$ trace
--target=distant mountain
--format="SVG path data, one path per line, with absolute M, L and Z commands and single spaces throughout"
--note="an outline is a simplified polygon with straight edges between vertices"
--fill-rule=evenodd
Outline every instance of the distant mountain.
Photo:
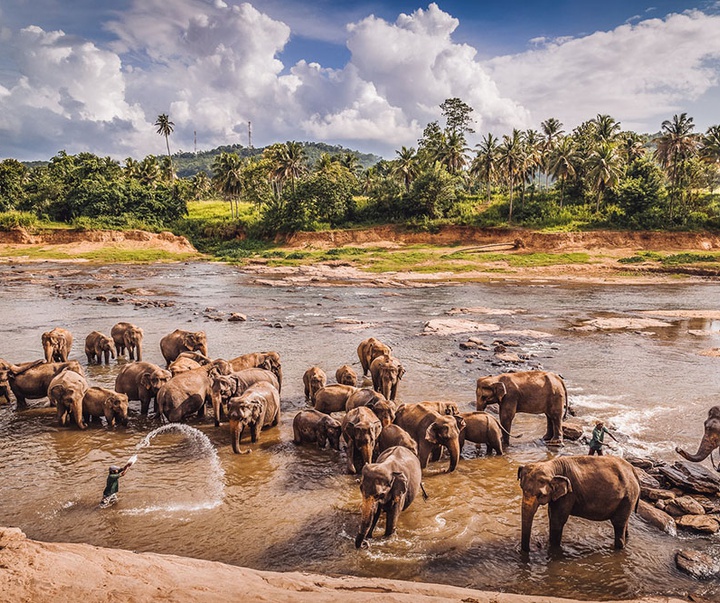
M 238 144 L 217 147 L 208 151 L 200 151 L 196 153 L 188 152 L 180 152 L 173 154 L 173 162 L 177 176 L 185 178 L 191 177 L 200 171 L 205 171 L 208 175 L 212 175 L 212 165 L 215 158 L 223 152 L 235 153 L 242 158 L 257 156 L 263 153 L 264 148 L 251 148 Z M 334 155 L 349 153 L 356 156 L 360 165 L 364 168 L 374 165 L 383 158 L 373 154 L 363 153 L 340 146 L 314 142 L 301 142 L 309 163 L 313 165 L 323 153 Z

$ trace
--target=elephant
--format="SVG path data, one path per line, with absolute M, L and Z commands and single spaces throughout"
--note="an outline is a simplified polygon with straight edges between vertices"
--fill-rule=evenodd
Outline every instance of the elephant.
M 380 401 L 389 402 L 382 394 L 369 387 L 364 387 L 362 388 L 358 388 L 347 398 L 345 409 L 347 411 L 360 406 L 367 406 Z M 395 405 L 392 401 L 389 403 Z
M 424 401 L 420 403 L 426 409 L 434 411 L 444 415 L 461 415 L 459 408 L 456 403 L 448 401 Z
M 465 422 L 465 426 L 460 433 L 460 446 L 461 452 L 466 440 L 476 443 L 479 450 L 479 444 L 486 444 L 486 454 L 489 456 L 493 451 L 499 456 L 503 454 L 502 439 L 503 432 L 498 420 L 494 417 L 482 411 L 471 412 L 459 413 Z
M 98 387 L 89 387 L 84 396 L 82 402 L 82 412 L 84 421 L 88 423 L 94 418 L 105 417 L 108 428 L 114 427 L 117 423 L 127 427 L 128 419 L 128 395 L 104 388 Z
M 336 384 L 332 384 L 320 389 L 316 392 L 314 408 L 319 411 L 327 414 L 344 411 L 346 407 L 347 400 L 358 388 L 352 386 Z
M 213 360 L 197 352 L 181 352 L 176 359 L 171 362 L 168 369 L 173 375 L 209 364 Z
M 357 353 L 363 370 L 363 376 L 367 375 L 374 359 L 380 356 L 385 355 L 390 356 L 392 352 L 391 348 L 373 337 L 370 337 L 360 343 L 357 349 Z
M 300 410 L 293 419 L 293 442 L 298 445 L 304 442 L 316 442 L 319 449 L 325 448 L 326 442 L 331 449 L 340 450 L 340 445 L 341 425 L 339 421 L 331 416 L 313 409 Z
M 205 402 L 211 402 L 214 413 L 214 421 L 217 428 L 220 424 L 221 397 L 216 383 L 221 376 L 229 374 L 231 365 L 226 361 L 219 359 L 205 366 L 180 373 L 174 376 L 157 391 L 156 400 L 159 411 L 171 422 L 179 422 L 196 412 L 199 418 L 205 416 Z
M 46 362 L 66 362 L 68 358 L 73 342 L 72 334 L 67 330 L 61 327 L 57 327 L 49 331 L 43 333 L 41 337 L 42 345 Z
M 373 411 L 366 407 L 359 407 L 351 410 L 344 416 L 341 424 L 343 438 L 346 443 L 347 465 L 349 474 L 354 474 L 361 471 L 365 464 L 372 462 L 377 439 L 382 429 L 381 423 Z
M 155 413 L 159 412 L 156 396 L 158 392 L 173 376 L 170 372 L 152 363 L 139 361 L 123 365 L 115 379 L 115 392 L 127 394 L 129 400 L 139 400 L 141 404 L 141 414 L 148 414 L 150 402 L 155 398 Z
M 133 360 L 142 361 L 142 353 L 143 329 L 127 322 L 121 322 L 114 325 L 111 330 L 111 336 L 114 341 L 118 355 L 124 355 L 127 348 L 129 360 Z
M 277 426 L 280 419 L 280 394 L 276 387 L 266 382 L 259 382 L 252 385 L 239 396 L 231 398 L 228 404 L 228 413 L 230 428 L 232 436 L 232 447 L 234 453 L 241 453 L 239 448 L 242 435 L 246 426 L 250 429 L 251 442 L 257 442 L 259 433 L 264 428 Z
M 306 402 L 309 401 L 314 405 L 316 392 L 325 386 L 327 382 L 327 377 L 324 371 L 320 367 L 314 366 L 305 371 L 303 378 L 305 397 Z
M 380 420 L 383 427 L 387 426 L 393 423 L 396 415 L 394 403 L 388 401 L 379 399 L 364 406 L 370 409 L 378 418 Z
M 271 384 L 277 389 L 279 385 L 276 375 L 269 370 L 256 368 L 250 368 L 232 372 L 226 375 L 220 375 L 214 382 L 213 387 L 219 394 L 223 407 L 226 405 L 230 398 L 241 395 L 247 388 L 256 383 L 261 382 L 266 382 Z
M 52 405 L 56 406 L 59 426 L 64 426 L 68 424 L 70 413 L 73 417 L 79 428 L 83 430 L 87 427 L 83 419 L 83 399 L 89 387 L 84 376 L 69 369 L 65 369 L 56 375 L 51 381 L 48 387 L 48 396 Z
M 345 364 L 337 369 L 335 375 L 337 384 L 342 384 L 355 386 L 357 383 L 357 375 L 350 365 Z
M 370 366 L 370 371 L 373 383 L 373 388 L 384 395 L 387 400 L 396 400 L 398 384 L 405 373 L 403 365 L 395 358 L 389 355 L 383 355 L 375 358 Z
M 637 509 L 640 492 L 640 486 L 632 465 L 622 458 L 609 456 L 566 456 L 522 466 L 518 469 L 518 477 L 523 492 L 521 549 L 527 553 L 530 549 L 530 539 L 533 520 L 539 505 L 548 504 L 549 528 L 549 546 L 560 546 L 564 526 L 570 515 L 596 521 L 610 520 L 614 529 L 614 549 L 624 549 L 628 536 L 628 525 L 630 514 Z
M 104 360 L 105 364 L 109 363 L 110 357 L 116 358 L 116 347 L 113 338 L 105 335 L 97 331 L 94 331 L 87 335 L 85 342 L 85 353 L 87 357 L 88 365 L 96 362 L 99 364 Z
M 193 332 L 177 329 L 174 331 L 164 336 L 160 341 L 160 346 L 162 354 L 166 361 L 167 366 L 178 357 L 181 352 L 188 351 L 197 351 L 208 357 L 207 338 L 204 331 Z
M 280 355 L 276 352 L 254 352 L 250 354 L 244 354 L 231 360 L 232 370 L 239 371 L 249 368 L 259 368 L 274 372 L 279 384 L 278 392 L 282 392 L 282 365 L 280 362 Z
M 8 370 L 7 375 L 10 387 L 17 401 L 17 409 L 23 409 L 27 406 L 26 399 L 39 399 L 48 395 L 48 388 L 53 378 L 63 370 L 67 369 L 84 376 L 84 372 L 79 362 L 75 360 L 64 362 L 44 362 L 40 360 L 19 365 L 14 365 Z M 51 398 L 50 402 L 54 407 L 54 402 Z
M 546 414 L 547 428 L 543 439 L 554 445 L 562 445 L 563 438 L 562 421 L 568 407 L 567 391 L 563 378 L 558 374 L 542 371 L 524 371 L 526 372 L 506 373 L 495 376 L 482 377 L 477 380 L 476 391 L 476 410 L 485 410 L 488 405 L 497 403 L 499 407 L 500 423 L 504 430 L 503 437 L 503 445 L 508 447 L 512 423 L 516 412 Z
M 697 451 L 694 455 L 686 452 L 679 447 L 675 449 L 677 453 L 687 460 L 693 462 L 701 462 L 711 454 L 714 449 L 720 446 L 720 406 L 712 406 L 708 413 L 708 417 L 704 423 L 704 433 L 699 445 Z M 720 465 L 717 470 L 720 471 Z
M 44 363 L 44 360 L 39 360 L 15 365 L 0 358 L 0 398 L 5 398 L 6 402 L 10 403 L 10 383 L 9 376 L 11 371 L 14 371 L 16 375 L 25 370 Z
M 407 431 L 395 424 L 391 424 L 383 427 L 378 440 L 376 449 L 379 454 L 389 448 L 395 446 L 403 446 L 407 448 L 417 455 L 418 451 L 417 444 Z
M 464 420 L 461 416 L 441 414 L 420 404 L 407 404 L 401 406 L 396 413 L 395 423 L 407 431 L 417 443 L 418 449 L 418 455 L 422 468 L 426 467 L 432 454 L 432 460 L 439 460 L 442 447 L 446 447 L 450 455 L 449 473 L 455 470 L 460 457 L 460 448 L 459 443 L 460 431 L 465 427 Z
M 377 462 L 368 464 L 363 467 L 360 483 L 362 498 L 360 527 L 355 540 L 355 548 L 360 548 L 367 537 L 371 538 L 380 515 L 385 512 L 386 516 L 385 537 L 389 537 L 394 533 L 400 512 L 408 508 L 421 489 L 422 470 L 417 456 L 403 446 L 396 446 L 387 449 L 377 458 Z

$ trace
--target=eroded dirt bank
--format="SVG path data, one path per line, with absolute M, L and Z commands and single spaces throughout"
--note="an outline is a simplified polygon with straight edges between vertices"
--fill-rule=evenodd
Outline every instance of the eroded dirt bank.
M 225 601 L 259 602 L 276 601 L 303 603 L 334 603 L 339 600 L 349 603 L 372 601 L 407 603 L 451 602 L 479 603 L 570 603 L 574 600 L 540 596 L 527 596 L 490 592 L 447 586 L 370 578 L 332 577 L 295 572 L 283 573 L 259 571 L 207 561 L 174 556 L 101 548 L 84 544 L 46 543 L 30 540 L 17 528 L 0 528 L 0 602 L 60 603 L 81 601 L 85 603 L 121 601 L 182 601 L 187 603 Z M 680 603 L 680 599 L 661 597 L 637 599 L 645 603 Z

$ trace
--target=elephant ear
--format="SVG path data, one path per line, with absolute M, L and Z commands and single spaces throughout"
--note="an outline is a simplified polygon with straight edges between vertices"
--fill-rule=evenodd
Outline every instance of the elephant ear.
M 392 476 L 393 476 L 392 484 L 390 493 L 393 500 L 397 500 L 407 493 L 408 489 L 408 480 L 405 474 L 398 472 L 393 472 Z
M 554 475 L 550 483 L 551 492 L 550 493 L 551 500 L 555 501 L 569 493 L 572 492 L 572 488 L 570 480 L 567 477 L 559 475 Z
M 425 439 L 432 444 L 438 444 L 436 436 L 437 426 L 434 421 L 431 425 L 429 425 L 425 433 Z
M 521 466 L 518 468 L 517 475 L 517 479 L 521 481 L 523 479 L 525 472 L 526 468 L 525 466 Z
M 146 372 L 141 375 L 140 380 L 140 385 L 146 389 L 150 390 L 152 386 L 149 373 Z
M 347 437 L 351 439 L 354 439 L 355 435 L 355 425 L 356 424 L 349 422 L 345 425 L 343 430 Z
M 497 400 L 501 402 L 507 394 L 507 387 L 501 380 L 494 385 L 493 389 Z
M 399 365 L 398 370 L 398 380 L 401 380 L 405 373 L 406 372 L 403 366 L 404 365 Z
M 456 414 L 452 416 L 455 418 L 457 424 L 458 430 L 458 431 L 462 431 L 466 428 L 466 424 L 467 426 L 465 419 L 461 416 Z

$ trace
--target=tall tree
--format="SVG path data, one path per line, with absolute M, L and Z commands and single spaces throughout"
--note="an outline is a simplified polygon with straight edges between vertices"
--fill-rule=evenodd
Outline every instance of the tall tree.
M 238 200 L 242 191 L 243 175 L 242 171 L 243 165 L 242 159 L 235 153 L 222 152 L 215 159 L 212 166 L 213 174 L 212 181 L 218 192 L 230 202 L 231 218 L 238 218 L 239 211 Z
M 543 163 L 542 146 L 542 141 L 538 131 L 531 129 L 527 129 L 522 135 L 523 152 L 522 156 L 523 162 L 521 173 L 523 183 L 522 190 L 522 202 L 523 208 L 527 181 L 528 182 L 534 183 L 535 178 L 539 169 Z M 535 187 L 533 183 L 531 191 L 531 197 Z
M 466 146 L 465 138 L 462 132 L 456 131 L 451 131 L 442 137 L 441 142 L 437 150 L 435 160 L 444 166 L 450 174 L 456 175 L 464 168 L 467 163 L 467 158 L 466 153 L 469 149 Z
M 683 187 L 687 178 L 687 168 L 688 162 L 697 151 L 699 143 L 697 136 L 693 132 L 694 128 L 693 117 L 687 117 L 687 113 L 675 114 L 672 119 L 663 121 L 661 129 L 661 135 L 655 139 L 656 146 L 655 157 L 666 172 L 671 185 L 670 203 L 670 216 L 672 220 L 675 204 L 683 199 Z
M 565 187 L 568 179 L 574 177 L 576 173 L 575 165 L 576 157 L 575 143 L 572 137 L 568 136 L 561 139 L 555 148 L 551 156 L 549 164 L 549 169 L 552 176 L 561 182 L 561 187 L 560 208 L 563 208 L 564 193 Z
M 169 146 L 169 136 L 174 130 L 174 123 L 169 119 L 168 115 L 163 113 L 158 116 L 156 121 L 154 124 L 157 128 L 156 132 L 161 135 L 165 137 L 167 150 L 167 155 L 170 159 L 171 157 Z
M 543 135 L 543 142 L 542 149 L 543 155 L 542 164 L 545 174 L 545 188 L 548 188 L 549 177 L 550 169 L 549 165 L 554 150 L 559 141 L 564 135 L 563 125 L 557 118 L 549 118 L 541 123 L 541 128 Z
M 291 188 L 293 193 L 295 192 L 295 183 L 298 178 L 307 171 L 306 160 L 306 156 L 302 144 L 294 141 L 289 141 L 282 145 L 278 145 L 278 152 L 274 158 L 275 164 L 273 172 L 273 177 L 279 182 L 281 187 L 289 180 L 291 184 Z
M 593 125 L 593 136 L 596 143 L 614 142 L 621 130 L 621 124 L 609 115 L 603 114 L 599 114 L 589 122 Z
M 498 166 L 498 138 L 491 133 L 488 133 L 477 146 L 478 151 L 470 169 L 472 175 L 481 179 L 486 183 L 486 188 L 487 202 L 490 202 L 491 185 L 495 182 L 497 176 Z
M 401 180 L 405 187 L 406 194 L 408 192 L 412 183 L 419 173 L 419 168 L 415 148 L 402 146 L 401 150 L 395 152 L 398 156 L 393 162 L 392 174 Z
M 709 127 L 701 140 L 700 155 L 705 161 L 716 166 L 716 168 L 720 168 L 720 125 L 714 125 Z
M 513 129 L 511 136 L 504 135 L 501 143 L 498 148 L 498 161 L 507 182 L 509 191 L 509 201 L 508 222 L 512 223 L 514 189 L 516 180 L 520 172 L 522 165 L 522 135 L 521 131 L 517 129 Z
M 599 212 L 600 204 L 604 194 L 607 189 L 617 185 L 623 173 L 621 160 L 617 151 L 617 147 L 609 142 L 603 142 L 593 151 L 588 159 L 588 177 L 596 194 L 596 212 Z
M 443 116 L 446 120 L 446 130 L 452 134 L 462 134 L 475 132 L 471 125 L 473 122 L 471 115 L 474 109 L 459 98 L 453 97 L 445 100 L 440 106 Z

